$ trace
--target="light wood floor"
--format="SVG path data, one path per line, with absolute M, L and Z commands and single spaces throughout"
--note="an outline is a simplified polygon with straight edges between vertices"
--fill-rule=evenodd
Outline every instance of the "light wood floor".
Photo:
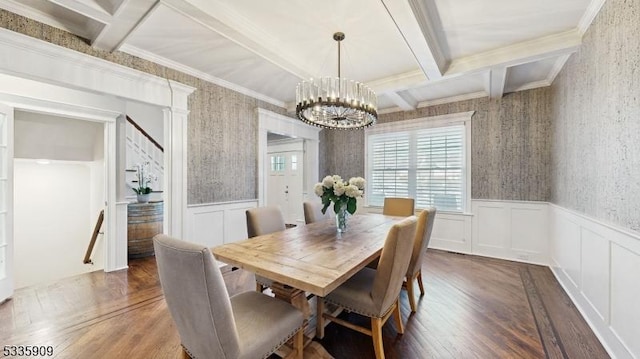
M 419 311 L 411 316 L 405 292 L 401 300 L 403 317 L 406 323 L 405 335 L 397 335 L 392 320 L 386 324 L 383 333 L 387 358 L 608 358 L 606 353 L 559 285 L 548 268 L 511 262 L 430 250 L 423 265 L 423 276 L 427 293 L 418 302 Z M 182 355 L 179 337 L 168 312 L 158 280 L 154 257 L 131 261 L 129 270 L 112 273 L 95 272 L 61 280 L 53 284 L 19 289 L 12 299 L 0 305 L 0 345 L 53 345 L 55 358 L 178 358 Z M 373 358 L 373 346 L 369 337 L 331 323 L 327 328 L 325 338 L 320 342 L 335 358 Z M 254 289 L 253 274 L 238 270 L 225 273 L 225 280 L 230 294 Z M 357 322 L 364 320 L 353 314 L 343 314 L 344 318 Z

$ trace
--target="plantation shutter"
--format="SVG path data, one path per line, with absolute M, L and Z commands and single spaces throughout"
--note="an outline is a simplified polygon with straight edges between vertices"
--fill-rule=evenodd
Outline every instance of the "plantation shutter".
M 391 134 L 383 134 L 370 136 L 368 143 L 368 155 L 370 174 L 368 180 L 368 190 L 366 194 L 370 205 L 378 206 L 382 206 L 385 197 L 405 197 L 409 196 L 410 143 L 410 133 L 393 133 Z
M 464 126 L 449 126 L 418 131 L 416 135 L 416 186 L 415 199 L 417 208 L 423 208 L 434 206 L 440 210 L 451 211 L 462 211 L 463 197 L 463 156 Z
M 465 181 L 464 144 L 465 125 L 450 126 L 368 135 L 367 140 L 368 159 L 367 190 L 368 205 L 382 206 L 385 197 L 411 197 L 415 199 L 417 208 L 425 208 L 434 206 L 440 210 L 462 212 L 464 204 L 463 198 Z

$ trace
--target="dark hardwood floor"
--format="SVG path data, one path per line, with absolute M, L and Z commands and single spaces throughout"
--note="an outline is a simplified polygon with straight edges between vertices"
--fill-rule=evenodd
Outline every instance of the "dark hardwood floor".
M 427 294 L 418 301 L 418 312 L 411 315 L 405 291 L 402 295 L 402 312 L 405 324 L 405 335 L 397 335 L 392 319 L 384 327 L 384 345 L 387 358 L 609 358 L 605 351 L 548 269 L 544 267 L 430 250 L 423 265 L 423 278 Z M 154 257 L 131 261 L 129 270 L 112 273 L 95 272 L 62 280 L 52 284 L 19 289 L 12 299 L 0 305 L 0 345 L 52 345 L 56 358 L 180 358 L 182 354 L 179 337 L 168 312 L 158 280 Z M 370 337 L 330 323 L 321 344 L 336 358 L 374 358 L 373 347 Z M 228 289 L 231 294 L 254 289 L 253 274 L 238 270 L 224 273 Z M 343 313 L 343 317 L 356 322 L 366 322 L 355 314 Z

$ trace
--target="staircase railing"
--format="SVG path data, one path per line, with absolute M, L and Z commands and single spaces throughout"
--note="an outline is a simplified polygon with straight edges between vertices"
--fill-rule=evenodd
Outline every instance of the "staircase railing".
M 127 115 L 126 117 L 127 121 L 133 125 L 139 132 L 153 143 L 160 151 L 164 152 L 163 147 L 155 140 L 141 127 L 133 120 Z
M 100 233 L 100 229 L 104 220 L 104 210 L 101 210 L 96 223 L 92 236 L 83 261 L 84 264 L 91 264 L 93 263 L 90 257 L 94 247 L 97 240 L 98 234 Z

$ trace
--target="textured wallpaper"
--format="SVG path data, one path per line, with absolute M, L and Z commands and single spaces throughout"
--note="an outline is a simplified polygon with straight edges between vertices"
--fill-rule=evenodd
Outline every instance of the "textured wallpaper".
M 476 111 L 471 121 L 472 125 L 472 199 L 483 199 L 547 201 L 550 195 L 549 180 L 549 132 L 550 128 L 549 107 L 549 88 L 543 88 L 504 95 L 503 99 L 491 101 L 487 98 L 477 99 L 422 108 L 409 112 L 399 112 L 381 115 L 378 121 L 381 123 L 470 111 Z M 326 156 L 321 158 L 321 176 L 325 173 L 335 173 L 344 177 L 357 176 L 364 176 L 364 131 L 333 131 L 323 130 L 321 147 L 325 147 Z
M 161 77 L 173 80 L 195 87 L 196 91 L 189 97 L 188 144 L 188 203 L 193 204 L 251 199 L 257 198 L 257 142 L 258 120 L 254 109 L 259 107 L 285 115 L 284 109 L 197 78 L 119 51 L 111 53 L 95 49 L 89 46 L 85 40 L 66 32 L 0 9 L 0 27 L 34 37 L 64 47 Z
M 551 152 L 551 202 L 624 227 L 640 231 L 640 47 L 638 37 L 640 33 L 640 0 L 620 0 L 606 2 L 584 37 L 579 51 L 571 57 L 553 84 L 551 90 L 551 109 L 553 126 Z

